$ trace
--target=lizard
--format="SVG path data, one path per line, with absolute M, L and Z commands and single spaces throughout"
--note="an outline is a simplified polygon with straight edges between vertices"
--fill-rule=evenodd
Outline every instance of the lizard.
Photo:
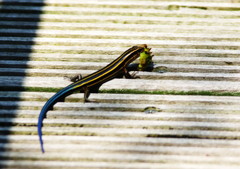
M 152 59 L 154 55 L 152 55 L 151 48 L 147 48 L 147 45 L 144 46 L 144 51 L 140 53 L 139 59 L 139 63 L 132 63 L 130 64 L 126 67 L 127 71 L 147 71 L 151 72 L 154 68 L 154 64 Z M 65 79 L 72 82 L 76 82 L 82 79 L 82 75 L 81 74 L 77 74 L 73 76 L 64 76 L 64 80 Z M 121 74 L 116 77 L 117 78 L 122 78 L 124 75 L 124 73 Z M 137 75 L 136 77 L 138 77 Z
M 139 54 L 142 53 L 147 46 L 148 45 L 145 44 L 141 45 L 137 45 L 130 48 L 117 58 L 106 66 L 99 70 L 85 77 L 81 77 L 75 82 L 74 82 L 62 89 L 50 98 L 45 104 L 42 108 L 38 118 L 38 122 L 37 127 L 39 139 L 40 144 L 42 153 L 44 153 L 45 152 L 43 144 L 42 133 L 43 121 L 46 117 L 47 113 L 49 110 L 53 110 L 53 106 L 58 102 L 64 102 L 65 98 L 70 95 L 77 91 L 83 92 L 84 94 L 84 102 L 89 102 L 88 97 L 89 97 L 91 93 L 96 93 L 100 90 L 99 89 L 102 84 L 115 78 L 122 74 L 124 74 L 125 78 L 135 78 L 134 76 L 130 75 L 129 71 L 127 70 L 127 66 L 137 58 L 141 55 Z

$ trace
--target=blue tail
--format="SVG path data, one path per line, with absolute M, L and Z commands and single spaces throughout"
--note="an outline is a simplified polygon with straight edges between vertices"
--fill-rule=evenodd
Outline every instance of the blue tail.
M 38 119 L 38 134 L 41 147 L 42 154 L 43 153 L 45 152 L 43 144 L 42 133 L 42 129 L 44 117 L 45 119 L 48 111 L 53 109 L 53 107 L 56 103 L 60 101 L 64 101 L 65 97 L 66 97 L 71 94 L 72 94 L 74 90 L 72 86 L 70 85 L 61 90 L 53 96 L 46 102 L 41 111 Z

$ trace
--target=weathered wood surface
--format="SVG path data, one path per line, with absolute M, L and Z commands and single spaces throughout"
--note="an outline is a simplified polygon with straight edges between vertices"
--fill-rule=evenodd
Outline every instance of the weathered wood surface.
M 152 47 L 155 65 L 162 68 L 164 73 L 148 72 L 139 72 L 140 79 L 115 79 L 103 85 L 101 89 L 136 89 L 146 91 L 172 91 L 180 93 L 188 91 L 203 92 L 201 91 L 233 93 L 240 92 L 240 0 L 166 0 L 162 1 L 150 0 L 104 0 L 100 1 L 96 0 L 36 0 L 32 1 L 16 0 L 0 0 L 0 88 L 4 89 L 0 93 L 0 168 L 122 168 L 131 168 L 138 169 L 143 168 L 190 169 L 210 168 L 223 169 L 240 168 L 240 115 L 240 96 L 161 95 L 154 94 L 113 94 L 107 93 L 93 94 L 89 97 L 96 102 L 88 103 L 83 103 L 83 94 L 75 94 L 68 97 L 64 103 L 57 103 L 53 111 L 49 111 L 48 116 L 45 120 L 43 129 L 46 153 L 41 154 L 37 134 L 36 124 L 40 110 L 45 102 L 54 94 L 53 92 L 21 91 L 19 87 L 32 88 L 36 87 L 51 88 L 62 88 L 70 83 L 62 77 L 71 76 L 79 73 L 86 75 L 95 71 L 107 64 L 132 45 L 145 43 Z M 144 108 L 152 106 L 158 108 L 158 112 L 151 114 L 144 113 Z

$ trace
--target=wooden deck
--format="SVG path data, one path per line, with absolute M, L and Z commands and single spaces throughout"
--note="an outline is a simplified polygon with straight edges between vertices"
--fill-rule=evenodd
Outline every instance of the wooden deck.
M 153 0 L 58 0 L 0 0 L 0 168 L 35 169 L 71 168 L 124 169 L 238 169 L 240 165 L 240 29 L 240 0 L 165 0 L 161 1 Z M 41 154 L 36 125 L 39 113 L 45 102 L 54 94 L 53 90 L 61 88 L 70 83 L 63 76 L 72 76 L 79 73 L 86 75 L 95 71 L 107 64 L 131 46 L 144 43 L 153 49 L 155 66 L 162 67 L 164 73 L 148 72 L 139 72 L 140 79 L 115 79 L 103 85 L 99 94 L 92 94 L 89 98 L 97 102 L 83 103 L 83 94 L 76 94 L 69 96 L 65 102 L 56 104 L 53 111 L 48 111 L 48 117 L 44 121 L 43 131 L 46 153 Z M 145 113 L 143 109 L 154 106 L 159 110 L 151 114 Z M 139 89 L 143 94 L 133 94 Z M 112 93 L 113 88 L 117 93 Z

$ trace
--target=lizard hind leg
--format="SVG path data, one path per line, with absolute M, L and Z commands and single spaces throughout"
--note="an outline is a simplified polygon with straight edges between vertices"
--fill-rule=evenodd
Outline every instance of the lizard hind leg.
M 98 93 L 99 91 L 99 89 L 102 84 L 98 84 L 98 85 L 93 86 L 89 88 L 88 87 L 84 87 L 82 90 L 82 91 L 84 94 L 84 102 L 95 102 L 97 101 L 91 100 L 89 100 L 88 97 L 89 97 L 91 93 Z
M 83 89 L 84 95 L 84 102 L 90 102 L 90 100 L 88 98 L 90 95 L 91 94 L 89 88 L 88 87 L 84 87 Z
M 68 76 L 64 76 L 64 78 L 74 83 L 82 79 L 82 75 L 80 74 L 77 75 L 69 77 Z

